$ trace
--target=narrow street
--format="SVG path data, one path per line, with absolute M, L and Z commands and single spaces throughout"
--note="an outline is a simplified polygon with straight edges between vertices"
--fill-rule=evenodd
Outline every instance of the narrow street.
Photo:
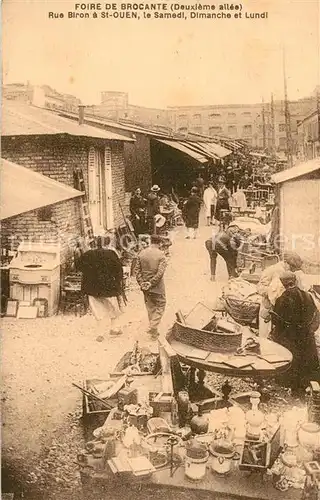
M 128 296 L 129 302 L 122 319 L 124 335 L 116 338 L 108 337 L 101 344 L 95 340 L 101 333 L 100 326 L 90 314 L 80 318 L 71 314 L 35 320 L 21 320 L 5 318 L 3 322 L 3 348 L 4 354 L 2 370 L 3 392 L 2 396 L 3 466 L 21 475 L 21 480 L 37 486 L 36 468 L 48 453 L 55 457 L 59 447 L 66 448 L 65 442 L 72 443 L 71 449 L 76 453 L 76 443 L 81 444 L 82 435 L 79 420 L 81 413 L 81 393 L 70 384 L 81 383 L 85 378 L 105 377 L 125 352 L 132 347 L 135 340 L 145 345 L 152 345 L 146 334 L 147 324 L 142 294 L 133 278 Z M 202 225 L 197 240 L 186 240 L 184 227 L 174 230 L 169 264 L 166 275 L 167 297 L 167 308 L 161 327 L 162 334 L 172 325 L 175 312 L 179 309 L 186 312 L 199 301 L 214 303 L 223 281 L 227 276 L 223 262 L 218 263 L 218 283 L 212 283 L 209 279 L 209 263 L 204 241 L 211 233 L 211 229 Z M 71 473 L 69 487 L 77 488 L 77 482 Z

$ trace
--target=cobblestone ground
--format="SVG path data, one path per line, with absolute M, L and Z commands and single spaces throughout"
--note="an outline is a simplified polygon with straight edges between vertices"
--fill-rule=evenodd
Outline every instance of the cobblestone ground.
M 103 332 L 103 324 L 97 323 L 91 315 L 76 317 L 71 314 L 36 320 L 20 320 L 8 318 L 3 319 L 2 352 L 2 435 L 3 451 L 2 460 L 4 479 L 13 478 L 17 488 L 20 480 L 24 489 L 50 489 L 46 495 L 52 494 L 49 478 L 57 488 L 67 485 L 71 488 L 77 488 L 77 478 L 68 461 L 73 461 L 72 452 L 76 453 L 76 442 L 80 447 L 82 437 L 79 422 L 81 399 L 80 393 L 72 386 L 72 382 L 81 383 L 84 378 L 104 377 L 110 372 L 123 353 L 132 347 L 135 340 L 139 339 L 141 345 L 152 345 L 146 333 L 147 324 L 142 295 L 133 279 L 128 297 L 129 303 L 121 319 L 124 333 L 121 337 L 114 338 L 106 336 L 104 342 L 98 343 L 95 338 Z M 210 282 L 208 257 L 203 243 L 210 234 L 210 228 L 201 227 L 197 240 L 185 240 L 185 228 L 177 228 L 173 234 L 174 241 L 166 275 L 167 307 L 161 327 L 162 334 L 173 324 L 175 312 L 179 309 L 187 312 L 197 301 L 214 302 L 221 284 Z M 221 261 L 218 271 L 221 280 L 226 279 L 226 269 Z M 63 473 L 57 475 L 57 461 Z M 58 498 L 58 491 L 54 491 L 52 498 Z M 67 440 L 68 446 L 63 446 Z

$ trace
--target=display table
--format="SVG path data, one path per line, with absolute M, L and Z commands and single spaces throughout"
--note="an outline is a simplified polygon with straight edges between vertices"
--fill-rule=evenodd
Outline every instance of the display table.
M 278 344 L 267 339 L 259 338 L 260 346 L 260 353 L 248 353 L 244 355 L 238 355 L 235 357 L 245 362 L 247 366 L 239 367 L 233 367 L 226 364 L 229 363 L 231 358 L 234 359 L 235 355 L 231 353 L 222 353 L 206 351 L 202 349 L 197 349 L 178 341 L 171 337 L 169 332 L 167 336 L 167 341 L 173 350 L 177 355 L 180 361 L 190 366 L 206 371 L 221 373 L 228 376 L 239 377 L 264 378 L 271 377 L 284 372 L 288 369 L 292 361 L 292 355 L 290 351 Z M 248 338 L 253 336 L 248 327 L 242 327 L 243 331 L 243 335 L 242 344 L 244 344 Z M 263 358 L 271 360 L 279 359 L 277 362 L 270 362 Z
M 81 480 L 84 492 L 89 498 L 116 499 L 118 494 L 121 499 L 124 490 L 127 498 L 137 498 L 132 494 L 137 488 L 139 492 L 138 499 L 150 498 L 154 495 L 158 498 L 164 498 L 168 500 L 197 500 L 201 499 L 220 500 L 234 500 L 238 499 L 247 500 L 290 500 L 300 499 L 302 491 L 291 488 L 286 492 L 280 492 L 273 485 L 271 477 L 266 480 L 260 473 L 252 473 L 240 471 L 236 468 L 226 476 L 220 476 L 210 470 L 212 457 L 208 459 L 206 477 L 200 482 L 192 482 L 185 477 L 183 463 L 170 478 L 170 469 L 157 470 L 150 478 L 140 480 L 132 476 L 125 478 L 113 474 L 108 466 L 101 472 L 88 467 L 80 470 Z M 104 491 L 104 496 L 101 496 L 101 491 Z M 96 495 L 99 491 L 100 496 Z

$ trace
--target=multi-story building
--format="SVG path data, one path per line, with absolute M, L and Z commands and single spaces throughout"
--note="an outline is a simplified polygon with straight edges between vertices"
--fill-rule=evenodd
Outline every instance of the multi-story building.
M 272 114 L 272 103 L 245 105 L 241 104 L 235 105 L 187 106 L 169 108 L 171 113 L 171 122 L 174 130 L 182 134 L 195 133 L 211 136 L 224 136 L 246 140 L 251 146 L 259 148 L 268 148 L 283 151 L 287 150 L 286 127 L 285 110 L 284 101 L 274 101 Z M 296 148 L 298 134 L 297 127 L 300 120 L 314 108 L 315 96 L 297 101 L 289 101 L 290 125 L 294 151 Z
M 72 95 L 57 92 L 56 90 L 47 85 L 38 86 L 30 85 L 29 83 L 25 84 L 21 84 L 9 84 L 3 86 L 3 97 L 8 100 L 12 100 L 35 105 L 43 108 L 61 110 L 73 112 L 78 112 L 78 108 L 81 104 L 81 100 Z
M 316 109 L 299 122 L 297 127 L 298 131 L 298 151 L 299 155 L 302 160 L 308 160 L 313 159 L 320 156 L 320 111 Z
M 174 130 L 182 134 L 195 133 L 211 136 L 227 136 L 231 138 L 242 138 L 252 143 L 258 134 L 259 122 L 259 117 L 261 113 L 261 105 L 213 105 L 209 106 L 194 106 L 170 107 L 171 120 Z
M 27 84 L 21 83 L 14 83 L 12 84 L 7 84 L 2 87 L 2 94 L 3 98 L 9 100 L 13 100 L 21 102 L 30 103 L 32 102 L 33 92 L 33 88 L 28 82 Z
M 87 107 L 87 111 L 94 115 L 122 121 L 126 121 L 154 128 L 166 127 L 177 133 L 184 135 L 192 133 L 214 137 L 221 136 L 233 139 L 242 139 L 255 148 L 266 148 L 276 151 L 287 151 L 287 140 L 285 110 L 284 101 L 275 101 L 272 108 L 271 103 L 223 105 L 193 106 L 179 106 L 160 109 L 131 105 L 128 98 L 128 94 L 124 92 L 112 92 L 106 91 L 101 93 L 101 105 Z M 300 120 L 314 109 L 316 97 L 316 92 L 308 98 L 289 102 L 290 124 L 293 153 L 297 151 L 298 135 L 297 127 Z
M 92 115 L 104 117 L 115 120 L 126 121 L 136 124 L 141 124 L 145 126 L 154 128 L 161 127 L 170 127 L 170 111 L 166 109 L 152 108 L 129 104 L 128 93 L 112 91 L 105 91 L 101 93 L 101 104 L 91 106 L 87 106 L 87 112 L 90 112 Z

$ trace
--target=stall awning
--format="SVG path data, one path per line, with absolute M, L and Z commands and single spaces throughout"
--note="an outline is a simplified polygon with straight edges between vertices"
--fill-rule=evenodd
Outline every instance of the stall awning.
M 4 219 L 47 206 L 67 200 L 78 197 L 83 195 L 83 193 L 48 177 L 24 167 L 1 158 L 1 191 L 0 204 L 1 219 Z
M 221 159 L 231 154 L 233 152 L 225 147 L 215 143 L 207 143 L 206 145 L 212 153 L 220 159 Z
M 207 143 L 193 142 L 185 141 L 187 142 L 183 142 L 183 144 L 195 151 L 199 153 L 204 155 L 209 159 L 213 158 L 218 160 L 220 158 L 219 157 L 213 154 L 207 146 Z
M 187 143 L 182 142 L 178 141 L 162 140 L 157 139 L 158 142 L 164 144 L 177 150 L 185 154 L 194 159 L 200 163 L 206 163 L 208 160 L 208 158 L 202 154 L 196 151 L 187 145 L 186 146 Z

